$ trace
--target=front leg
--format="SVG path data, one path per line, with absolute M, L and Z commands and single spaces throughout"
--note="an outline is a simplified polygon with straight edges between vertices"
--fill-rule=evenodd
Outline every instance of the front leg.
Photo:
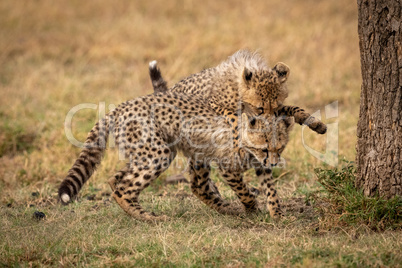
M 256 174 L 259 179 L 260 183 L 260 189 L 263 195 L 266 196 L 267 200 L 267 208 L 270 213 L 270 216 L 274 218 L 278 218 L 282 216 L 283 214 L 281 210 L 278 196 L 276 191 L 273 186 L 273 182 L 272 171 L 270 168 L 258 167 L 260 168 L 255 168 L 255 170 Z
M 210 167 L 206 166 L 201 163 L 197 164 L 190 160 L 189 167 L 190 174 L 191 180 L 191 189 L 194 195 L 198 198 L 209 207 L 223 214 L 227 214 L 236 215 L 240 212 L 233 210 L 230 206 L 230 204 L 223 200 L 221 195 L 218 189 L 214 183 L 210 178 Z
M 257 211 L 258 206 L 256 198 L 256 193 L 244 183 L 242 174 L 238 172 L 230 172 L 226 170 L 221 170 L 221 174 L 227 183 L 236 194 L 237 196 L 245 207 L 247 212 L 253 212 Z
M 318 119 L 312 116 L 303 109 L 299 107 L 295 106 L 281 106 L 275 111 L 275 115 L 276 117 L 283 116 L 288 116 L 288 117 L 292 116 L 295 118 L 295 122 L 301 125 L 306 125 L 311 129 L 316 132 L 320 134 L 325 134 L 327 130 L 327 126 Z

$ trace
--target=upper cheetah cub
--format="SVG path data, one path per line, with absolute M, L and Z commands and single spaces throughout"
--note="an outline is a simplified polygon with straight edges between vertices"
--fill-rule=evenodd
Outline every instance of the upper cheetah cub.
M 288 135 L 291 124 L 284 120 L 276 121 L 274 117 L 262 117 L 251 120 L 243 113 L 239 131 L 242 135 L 241 148 L 246 152 L 241 156 L 234 152 L 228 122 L 213 110 L 202 105 L 202 100 L 196 97 L 172 92 L 166 92 L 141 97 L 122 103 L 114 110 L 107 114 L 105 118 L 96 124 L 87 137 L 84 148 L 58 189 L 60 200 L 65 204 L 71 201 L 95 170 L 105 150 L 109 133 L 113 134 L 120 152 L 128 160 L 128 165 L 109 179 L 114 198 L 124 211 L 134 217 L 146 220 L 164 219 L 144 210 L 139 203 L 139 194 L 168 167 L 179 150 L 190 159 L 189 164 L 192 192 L 208 206 L 222 213 L 231 213 L 228 204 L 222 198 L 218 190 L 210 179 L 210 161 L 218 162 L 219 169 L 227 183 L 235 192 L 247 210 L 254 211 L 258 208 L 255 195 L 243 181 L 242 172 L 250 168 L 250 162 L 258 170 L 257 175 L 262 177 L 261 185 L 268 200 L 268 208 L 273 218 L 281 214 L 277 194 L 271 183 L 271 165 L 276 163 L 288 141 Z
M 301 125 L 307 125 L 311 129 L 316 132 L 320 134 L 325 134 L 327 129 L 326 125 L 316 118 L 312 116 L 303 109 L 299 107 L 295 106 L 287 106 L 281 104 L 279 107 L 274 110 L 274 115 L 277 117 L 283 116 L 286 117 L 294 117 L 295 122 Z M 155 93 L 161 92 L 165 92 L 169 90 L 167 83 L 164 79 L 158 66 L 157 65 L 157 61 L 153 61 L 149 63 L 149 72 L 154 91 Z M 204 88 L 199 88 L 199 92 L 203 92 Z M 252 110 L 252 107 L 248 106 L 246 110 Z M 174 87 L 170 90 L 179 90 Z M 255 108 L 254 111 L 255 114 Z
M 239 109 L 243 109 L 246 114 L 251 115 L 264 113 L 265 114 L 274 114 L 277 116 L 293 116 L 296 123 L 308 125 L 309 128 L 320 134 L 326 133 L 326 125 L 297 106 L 284 106 L 283 103 L 289 94 L 285 83 L 290 73 L 289 67 L 282 63 L 276 64 L 274 68 L 270 69 L 264 60 L 259 54 L 251 52 L 247 50 L 240 50 L 216 67 L 211 68 L 189 76 L 180 81 L 169 89 L 171 92 L 183 92 L 190 94 L 199 96 L 218 113 L 228 117 L 228 121 L 235 131 L 237 124 L 237 118 L 236 113 Z M 168 90 L 167 83 L 163 78 L 155 60 L 149 64 L 149 71 L 153 87 L 155 92 L 163 92 Z M 244 103 L 250 104 L 244 108 Z

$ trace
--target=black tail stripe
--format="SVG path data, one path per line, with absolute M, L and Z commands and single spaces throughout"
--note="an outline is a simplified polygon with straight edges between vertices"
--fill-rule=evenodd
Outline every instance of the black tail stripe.
M 96 150 L 90 150 L 92 151 L 88 151 L 87 154 L 89 157 L 93 158 L 97 158 L 99 154 L 98 150 L 94 151 Z
M 65 189 L 68 190 L 68 194 L 71 198 L 71 196 L 75 196 L 78 192 L 78 189 L 77 191 L 76 187 L 73 182 L 69 180 L 65 180 L 63 184 L 65 185 Z M 62 191 L 63 187 L 61 187 L 61 191 L 60 192 L 62 193 L 66 191 Z M 71 188 L 74 191 L 72 192 L 71 193 Z
M 81 160 L 80 158 L 76 160 L 75 166 L 80 167 L 80 166 L 83 167 L 86 173 L 86 174 L 82 176 L 85 177 L 85 176 L 90 174 L 87 169 L 87 162 L 85 162 L 82 158 Z
M 70 174 L 69 177 L 78 185 L 79 189 L 76 189 L 76 193 L 74 194 L 78 193 L 78 190 L 82 187 L 82 183 L 84 183 L 84 181 L 81 183 L 80 179 L 74 174 Z M 85 180 L 84 177 L 83 179 Z
M 91 174 L 92 176 L 92 173 L 94 169 L 92 166 L 91 161 L 89 160 L 85 161 L 84 160 L 84 164 L 83 166 L 87 175 L 88 178 Z
M 88 172 L 92 173 L 95 169 L 97 164 L 95 161 L 91 160 L 89 160 L 88 165 L 90 165 L 90 167 L 88 166 L 87 168 Z
M 70 188 L 66 185 L 68 183 L 63 183 L 60 187 L 58 193 L 59 193 L 59 197 L 60 196 L 65 193 L 69 195 L 69 196 L 73 196 L 72 195 Z
M 86 176 L 82 173 L 81 169 L 77 166 L 75 166 L 71 169 L 75 172 L 81 177 L 82 181 L 84 181 Z
M 85 166 L 86 164 L 86 163 L 83 159 L 79 158 L 77 159 L 75 164 L 78 166 Z
M 94 133 L 90 133 L 87 137 L 86 141 L 88 141 L 93 142 L 96 138 L 96 134 Z

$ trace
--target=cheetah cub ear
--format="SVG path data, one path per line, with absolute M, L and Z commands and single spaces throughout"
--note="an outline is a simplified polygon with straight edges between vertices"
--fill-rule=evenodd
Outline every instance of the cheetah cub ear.
M 288 78 L 290 74 L 290 68 L 285 64 L 281 62 L 279 62 L 274 66 L 273 71 L 275 71 L 277 73 L 279 80 L 280 83 L 285 83 Z
M 253 75 L 253 74 L 250 70 L 245 67 L 243 71 L 243 79 L 247 84 L 250 81 Z

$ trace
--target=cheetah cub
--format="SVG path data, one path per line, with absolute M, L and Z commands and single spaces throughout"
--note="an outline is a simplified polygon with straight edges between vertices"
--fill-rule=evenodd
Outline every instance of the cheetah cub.
M 247 211 L 257 211 L 256 195 L 243 181 L 242 173 L 253 166 L 261 180 L 261 188 L 267 197 L 267 205 L 272 217 L 277 217 L 281 215 L 278 197 L 272 184 L 271 165 L 276 164 L 288 141 L 288 134 L 292 124 L 284 120 L 278 120 L 273 116 L 261 116 L 252 118 L 243 113 L 238 130 L 241 134 L 241 149 L 246 152 L 241 157 L 233 150 L 232 143 L 231 128 L 224 117 L 220 116 L 212 109 L 202 105 L 202 99 L 192 96 L 170 92 L 165 92 L 141 97 L 122 103 L 94 126 L 88 135 L 82 151 L 60 186 L 58 193 L 62 203 L 67 204 L 75 197 L 100 163 L 109 135 L 113 136 L 120 153 L 127 161 L 127 165 L 108 180 L 113 192 L 113 196 L 121 208 L 130 215 L 142 220 L 165 220 L 166 216 L 158 216 L 143 209 L 139 201 L 139 194 L 168 167 L 179 150 L 189 159 L 189 166 L 192 192 L 209 207 L 221 213 L 235 213 L 223 199 L 210 178 L 211 162 L 216 162 L 224 179 L 236 194 Z
M 183 79 L 170 88 L 171 92 L 183 93 L 198 96 L 219 115 L 223 115 L 231 126 L 234 136 L 233 147 L 239 150 L 240 137 L 238 130 L 238 120 L 242 110 L 248 115 L 254 115 L 263 113 L 272 114 L 274 110 L 281 105 L 288 95 L 287 87 L 285 83 L 289 75 L 289 68 L 283 63 L 277 63 L 272 69 L 268 67 L 264 59 L 257 53 L 253 53 L 247 50 L 240 50 L 235 53 L 225 61 L 215 67 L 207 69 Z M 164 85 L 163 80 L 159 81 L 155 80 L 156 85 L 156 90 L 162 90 Z M 245 107 L 244 104 L 250 104 Z M 252 109 L 244 109 L 248 107 Z
M 149 72 L 152 84 L 155 92 L 164 92 L 169 90 L 173 92 L 185 92 L 200 96 L 213 107 L 217 110 L 227 110 L 229 115 L 233 115 L 234 105 L 239 102 L 239 95 L 236 95 L 236 86 L 222 88 L 220 83 L 215 83 L 215 80 L 220 81 L 225 81 L 224 74 L 230 74 L 227 79 L 231 81 L 234 80 L 230 72 L 222 73 L 217 71 L 226 68 L 235 68 L 236 64 L 231 62 L 243 63 L 241 65 L 248 65 L 241 62 L 246 62 L 255 69 L 246 69 L 250 77 L 254 75 L 251 70 L 257 70 L 253 84 L 256 88 L 251 87 L 248 91 L 253 92 L 248 94 L 248 98 L 243 98 L 242 101 L 252 104 L 244 111 L 248 114 L 256 114 L 258 109 L 262 113 L 268 113 L 272 112 L 277 116 L 294 117 L 296 123 L 302 125 L 306 125 L 311 129 L 319 134 L 325 134 L 327 129 L 326 125 L 316 118 L 312 116 L 303 109 L 296 106 L 284 106 L 283 102 L 287 96 L 287 90 L 284 84 L 289 74 L 289 68 L 285 65 L 279 62 L 272 71 L 277 73 L 278 79 L 283 82 L 278 84 L 265 82 L 268 80 L 277 81 L 274 74 L 269 74 L 263 61 L 258 54 L 253 54 L 247 51 L 239 51 L 230 57 L 228 61 L 223 63 L 217 67 L 205 70 L 200 73 L 192 75 L 182 80 L 168 90 L 167 83 L 162 76 L 156 61 L 149 62 Z M 267 109 L 266 104 L 275 109 Z M 268 92 L 267 96 L 260 92 Z M 266 81 L 258 83 L 257 80 L 261 80 Z M 235 128 L 234 121 L 230 121 Z M 262 79 L 263 75 L 269 76 Z M 231 106 L 226 105 L 230 102 Z M 269 84 L 266 86 L 261 86 L 265 84 Z M 256 109 L 252 109 L 253 105 Z M 234 120 L 231 116 L 230 120 Z M 255 66 L 250 63 L 255 63 Z M 218 107 L 223 104 L 223 107 Z

